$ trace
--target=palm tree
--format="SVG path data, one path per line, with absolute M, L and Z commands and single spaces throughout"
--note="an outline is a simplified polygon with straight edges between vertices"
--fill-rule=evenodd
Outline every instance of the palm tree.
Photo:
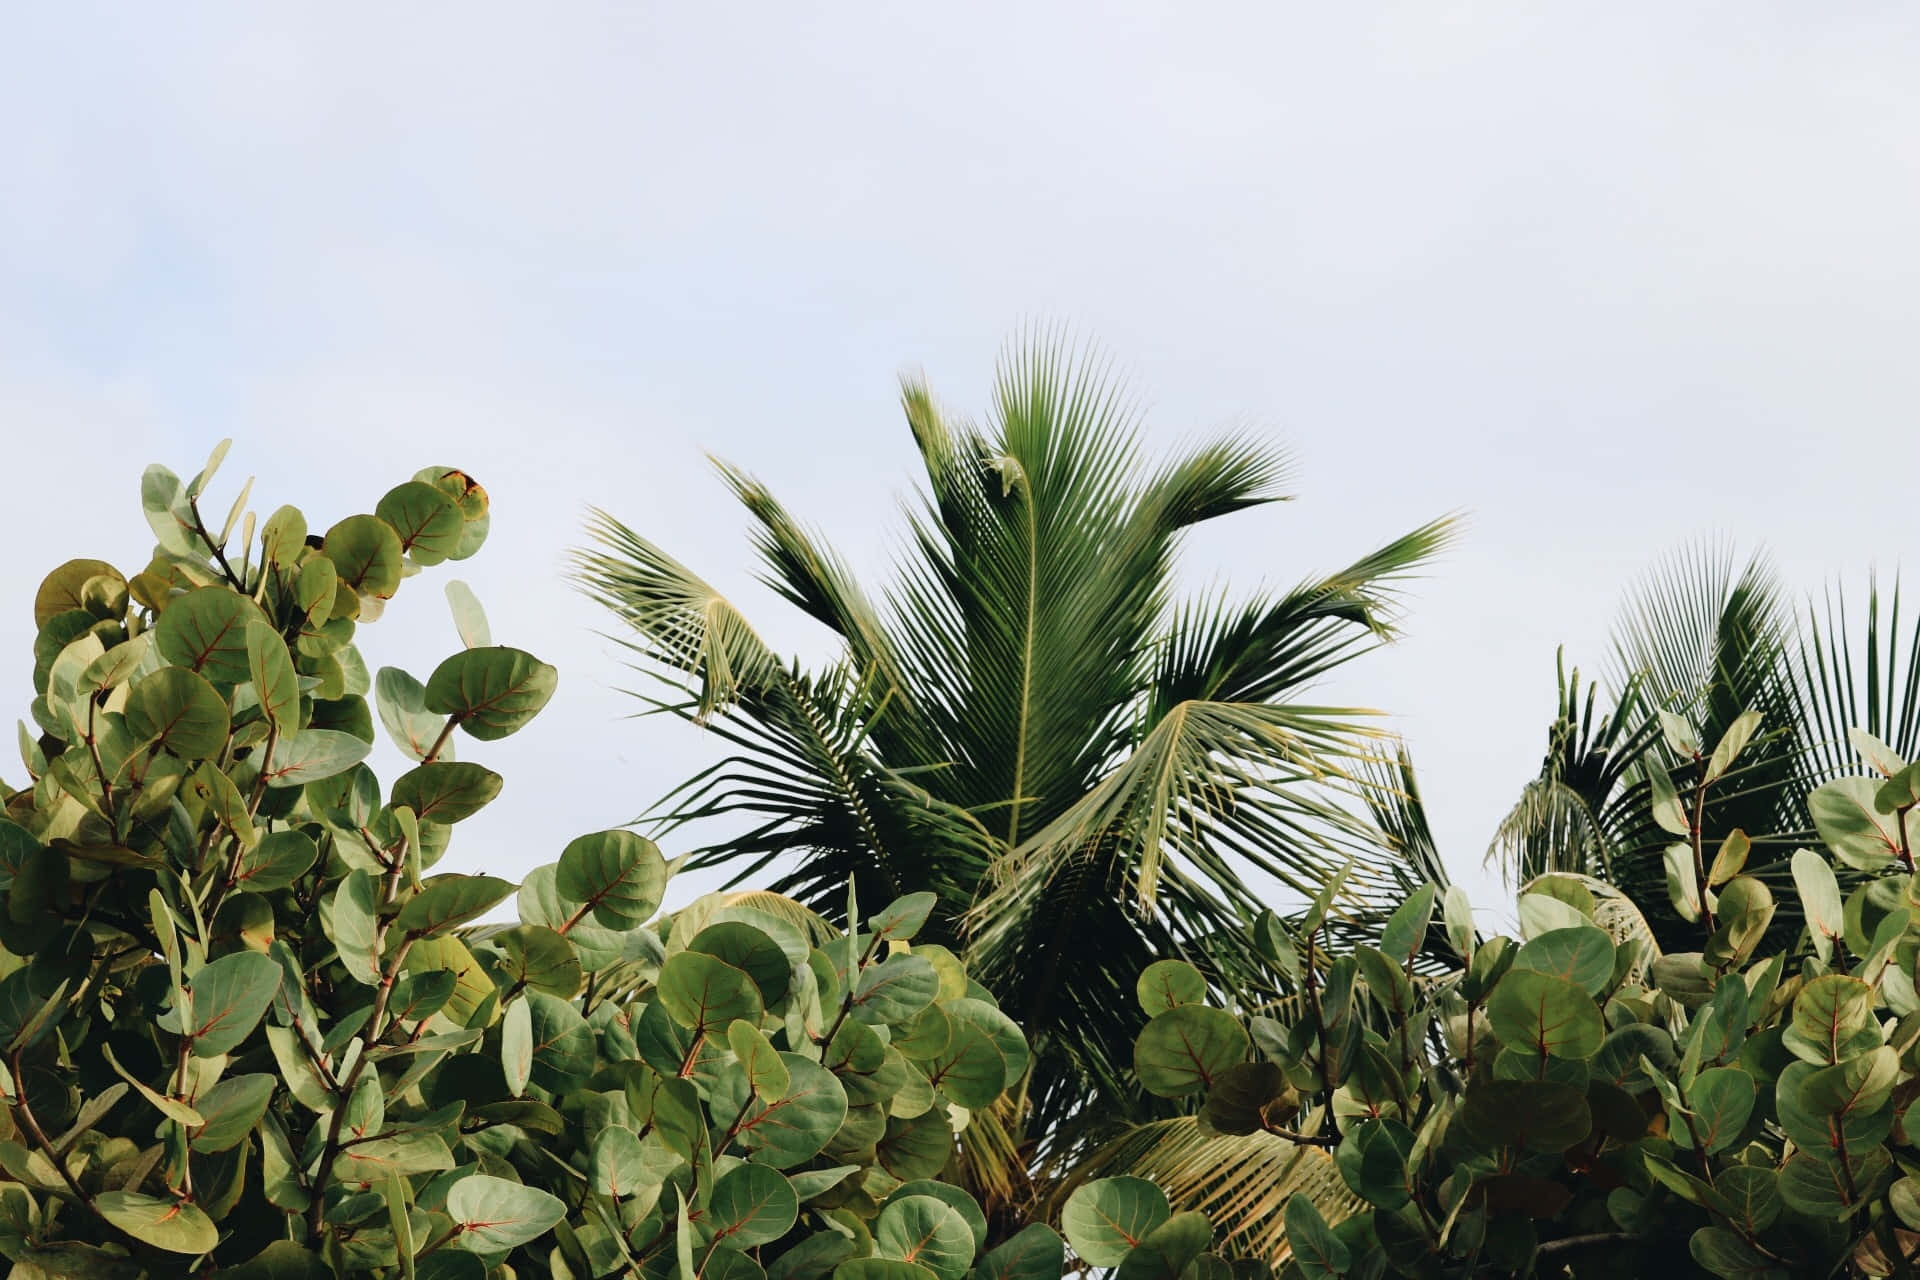
M 1615 629 L 1611 707 L 1601 710 L 1601 687 L 1561 671 L 1559 706 L 1542 767 L 1497 831 L 1488 855 L 1517 884 L 1549 871 L 1583 873 L 1616 886 L 1640 906 L 1661 946 L 1698 950 L 1701 928 L 1683 920 L 1669 906 L 1661 851 L 1674 840 L 1653 821 L 1648 766 L 1658 764 L 1686 791 L 1696 766 L 1671 748 L 1657 720 L 1661 709 L 1684 714 L 1709 746 L 1748 708 L 1761 712 L 1763 731 L 1708 797 L 1703 828 L 1719 836 L 1739 828 L 1755 842 L 1745 870 L 1770 883 L 1779 909 L 1774 928 L 1790 938 L 1803 924 L 1788 862 L 1794 848 L 1817 841 L 1808 798 L 1823 782 L 1872 771 L 1849 742 L 1849 730 L 1864 729 L 1907 760 L 1920 751 L 1920 629 L 1902 635 L 1898 584 L 1885 596 L 1870 581 L 1863 616 L 1851 625 L 1845 593 L 1835 587 L 1820 604 L 1797 608 L 1764 556 L 1740 562 L 1726 548 L 1693 548 L 1660 563 L 1630 591 Z
M 1397 588 L 1449 540 L 1449 521 L 1426 524 L 1333 573 L 1235 602 L 1217 593 L 1181 598 L 1173 582 L 1178 548 L 1188 528 L 1280 498 L 1286 459 L 1245 436 L 1227 436 L 1150 467 L 1142 456 L 1136 417 L 1100 363 L 1042 343 L 1015 347 L 1002 363 L 985 429 L 949 421 L 921 381 L 904 383 L 904 411 L 925 470 L 925 488 L 910 512 L 910 554 L 877 597 L 750 475 L 724 465 L 720 475 L 753 516 L 767 583 L 837 637 L 839 656 L 815 670 L 778 657 L 736 608 L 688 568 L 608 514 L 595 513 L 577 580 L 631 629 L 626 642 L 671 691 L 650 703 L 703 726 L 728 746 L 725 760 L 679 787 L 648 815 L 668 829 L 704 819 L 729 819 L 735 829 L 692 853 L 690 867 L 726 867 L 840 919 L 850 881 L 863 904 L 930 889 L 942 902 L 937 934 L 1025 1027 L 1034 1047 L 1024 1123 L 1010 1119 L 1009 1152 L 1023 1130 L 1055 1144 L 1153 1112 L 1130 1078 L 1137 974 L 1155 958 L 1183 954 L 1229 980 L 1252 971 L 1245 926 L 1273 895 L 1307 897 L 1352 859 L 1355 911 L 1395 901 L 1431 874 L 1376 838 L 1352 791 L 1384 740 L 1361 711 L 1302 700 L 1314 681 L 1391 637 Z

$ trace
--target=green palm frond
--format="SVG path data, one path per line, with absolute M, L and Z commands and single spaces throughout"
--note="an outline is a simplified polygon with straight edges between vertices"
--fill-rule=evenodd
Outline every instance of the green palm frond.
M 1510 886 L 1552 871 L 1612 875 L 1619 826 L 1632 820 L 1621 811 L 1622 793 L 1636 775 L 1641 760 L 1659 741 L 1658 725 L 1643 699 L 1642 674 L 1629 674 L 1612 709 L 1604 715 L 1598 711 L 1599 685 L 1588 682 L 1583 693 L 1579 670 L 1567 670 L 1563 653 L 1556 655 L 1559 711 L 1549 731 L 1548 749 L 1540 774 L 1526 785 L 1518 802 L 1500 822 L 1486 855 L 1487 864 L 1500 867 Z
M 1847 740 L 1848 730 L 1860 728 L 1885 742 L 1905 760 L 1920 758 L 1920 617 L 1903 635 L 1899 584 L 1897 578 L 1884 600 L 1877 579 L 1869 577 L 1863 619 L 1856 634 L 1843 587 L 1836 585 L 1827 592 L 1822 609 L 1807 607 L 1798 655 L 1799 705 L 1814 771 L 1825 778 L 1860 772 L 1859 760 Z
M 780 678 L 781 662 L 729 600 L 681 564 L 604 511 L 591 512 L 587 531 L 606 549 L 575 556 L 574 578 L 593 598 L 613 611 L 636 635 L 635 647 L 648 659 L 698 681 L 697 710 L 702 719 L 746 693 L 764 690 Z

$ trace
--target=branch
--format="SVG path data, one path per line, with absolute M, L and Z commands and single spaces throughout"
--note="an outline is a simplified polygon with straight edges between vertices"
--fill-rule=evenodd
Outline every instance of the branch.
M 1639 1237 L 1625 1232 L 1603 1232 L 1564 1237 L 1541 1243 L 1536 1250 L 1536 1257 L 1542 1259 L 1562 1254 L 1615 1245 L 1620 1245 L 1638 1242 Z

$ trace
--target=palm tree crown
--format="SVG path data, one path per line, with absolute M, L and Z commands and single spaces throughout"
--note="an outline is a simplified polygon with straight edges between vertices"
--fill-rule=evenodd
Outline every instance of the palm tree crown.
M 728 466 L 720 474 L 757 521 L 756 541 L 771 587 L 837 635 L 839 657 L 814 671 L 778 658 L 736 609 L 694 573 L 606 513 L 596 513 L 577 578 L 631 628 L 630 646 L 678 692 L 655 704 L 699 722 L 729 745 L 727 758 L 673 792 L 651 816 L 669 825 L 725 815 L 746 828 L 693 853 L 691 866 L 729 866 L 838 919 L 851 880 L 862 903 L 926 888 L 941 895 L 940 942 L 965 953 L 970 972 L 999 995 L 1034 1043 L 1028 1122 L 1044 1134 L 1075 1117 L 1114 1121 L 1144 1112 L 1130 1078 L 1136 975 L 1155 958 L 1183 953 L 1223 975 L 1244 963 L 1244 923 L 1260 910 L 1264 879 L 1306 896 L 1351 858 L 1360 892 L 1388 902 L 1435 870 L 1407 864 L 1328 784 L 1363 774 L 1376 737 L 1360 711 L 1297 701 L 1314 679 L 1388 637 L 1395 585 L 1447 542 L 1449 522 L 1427 524 L 1332 574 L 1239 602 L 1175 595 L 1174 560 L 1185 529 L 1281 497 L 1283 456 L 1243 437 L 1225 437 L 1152 467 L 1142 457 L 1135 418 L 1102 366 L 1045 344 L 1017 348 L 1002 365 L 986 429 L 949 422 L 919 381 L 905 383 L 903 405 L 926 475 L 911 521 L 910 551 L 891 586 L 876 599 L 753 478 Z

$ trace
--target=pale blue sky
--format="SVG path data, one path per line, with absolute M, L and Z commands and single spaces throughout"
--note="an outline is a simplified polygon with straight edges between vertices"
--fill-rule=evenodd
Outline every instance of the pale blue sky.
M 1446 852 L 1464 873 L 1542 752 L 1557 643 L 1597 670 L 1620 588 L 1657 555 L 1703 534 L 1770 546 L 1798 583 L 1912 557 L 1920 204 L 1920 15 L 1905 4 L 507 5 L 39 5 L 14 10 L 0 57 L 0 402 L 12 542 L 0 643 L 26 690 L 32 587 L 57 558 L 86 552 L 136 568 L 149 550 L 136 485 L 148 460 L 189 473 L 222 435 L 236 437 L 224 482 L 255 473 L 259 509 L 295 501 L 320 525 L 362 508 L 422 464 L 466 465 L 497 500 L 493 542 L 461 571 L 491 608 L 496 635 L 561 666 L 561 694 L 520 738 L 468 751 L 508 776 L 505 795 L 457 839 L 449 865 L 519 874 L 580 832 L 630 819 L 701 750 L 690 729 L 626 721 L 618 659 L 558 574 L 587 504 L 604 504 L 741 598 L 782 646 L 812 653 L 821 641 L 753 586 L 742 524 L 704 468 L 703 450 L 746 464 L 864 566 L 882 566 L 911 457 L 893 399 L 897 371 L 920 366 L 956 409 L 981 409 L 996 349 L 1024 321 L 1059 321 L 1099 341 L 1129 374 L 1158 443 L 1230 423 L 1267 429 L 1297 451 L 1301 500 L 1235 520 L 1191 548 L 1196 580 L 1292 581 L 1445 510 L 1471 511 L 1471 534 L 1416 595 L 1404 644 L 1356 669 L 1333 692 L 1388 709 L 1413 743 Z M 364 646 L 371 662 L 425 671 L 455 643 L 434 572 L 407 590 Z

